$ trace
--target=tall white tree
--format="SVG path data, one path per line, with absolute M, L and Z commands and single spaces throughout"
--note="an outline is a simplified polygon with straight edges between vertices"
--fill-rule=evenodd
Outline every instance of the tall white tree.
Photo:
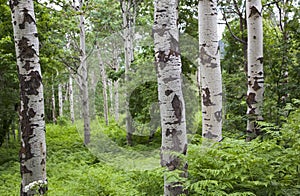
M 102 84 L 103 98 L 104 116 L 106 125 L 108 125 L 109 122 L 108 117 L 108 103 L 107 86 L 107 79 L 106 74 L 105 67 L 104 63 L 102 59 L 101 50 L 97 44 L 97 55 L 99 62 L 100 71 Z
M 136 0 L 120 0 L 120 4 L 122 13 L 123 25 L 123 38 L 124 42 L 125 70 L 125 83 L 129 83 L 129 71 L 131 64 L 134 59 L 133 39 L 134 33 L 134 29 L 136 13 L 136 7 L 137 5 Z M 126 89 L 125 96 L 126 98 L 125 103 L 126 117 L 125 122 L 126 120 L 127 139 L 127 143 L 128 145 L 132 145 L 132 135 L 133 133 L 132 120 L 129 109 L 129 96 Z
M 209 139 L 213 139 L 215 141 L 220 141 L 222 138 L 222 82 L 220 62 L 219 47 L 219 43 L 217 31 L 217 0 L 199 0 L 198 15 L 199 13 L 199 59 L 201 79 L 202 103 L 202 136 Z
M 73 90 L 73 79 L 71 74 L 70 73 L 69 80 L 69 94 L 70 110 L 70 116 L 72 124 L 74 123 L 75 119 L 74 109 L 74 105 Z
M 84 4 L 84 0 L 79 0 L 79 8 L 80 14 L 79 18 L 80 18 L 79 24 L 80 34 L 80 66 L 78 72 L 79 70 L 79 82 L 82 98 L 82 111 L 84 122 L 84 144 L 86 145 L 90 143 L 90 123 L 89 104 L 88 83 L 88 72 L 86 60 L 86 44 L 85 39 L 86 41 L 85 24 L 85 18 L 83 8 Z
M 30 195 L 39 194 L 33 190 L 28 190 L 28 184 L 35 182 L 41 182 L 38 191 L 40 194 L 44 194 L 47 190 L 47 186 L 41 186 L 47 184 L 46 169 L 46 151 L 44 109 L 44 105 L 43 88 L 41 70 L 39 62 L 39 43 L 34 10 L 33 1 L 31 0 L 10 0 L 9 2 L 11 7 L 13 28 L 18 69 L 20 84 L 20 96 L 21 104 L 20 113 L 21 135 L 20 166 L 22 180 L 21 184 L 20 195 Z
M 58 98 L 59 112 L 59 116 L 62 117 L 63 115 L 63 99 L 62 90 L 62 86 L 59 82 L 58 87 Z
M 185 177 L 187 166 L 179 157 L 173 154 L 174 152 L 184 154 L 185 156 L 187 149 L 186 124 L 185 113 L 185 105 L 183 97 L 181 81 L 181 57 L 179 47 L 178 13 L 178 0 L 154 0 L 154 16 L 153 35 L 154 39 L 155 61 L 157 72 L 158 88 L 162 134 L 161 159 L 161 165 L 167 167 L 169 171 L 182 170 L 182 175 Z M 181 182 L 169 182 L 165 175 L 164 194 L 167 195 L 179 195 L 183 193 L 183 188 Z
M 263 38 L 262 11 L 262 7 L 261 0 L 247 0 L 246 3 L 247 27 L 248 37 L 248 88 L 246 102 L 248 107 L 247 112 L 248 117 L 247 126 L 247 132 L 250 134 L 246 140 L 251 140 L 259 134 L 259 129 L 257 126 L 257 121 L 263 120 L 262 113 L 261 109 L 262 109 L 264 89 L 264 82 L 263 59 Z

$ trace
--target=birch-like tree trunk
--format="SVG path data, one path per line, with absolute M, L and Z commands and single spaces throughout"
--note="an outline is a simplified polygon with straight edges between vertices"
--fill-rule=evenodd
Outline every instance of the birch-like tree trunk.
M 185 155 L 187 150 L 186 124 L 185 113 L 185 105 L 183 97 L 181 81 L 181 57 L 179 49 L 178 11 L 178 0 L 154 0 L 154 19 L 153 32 L 155 56 L 155 64 L 157 69 L 158 91 L 158 96 L 160 107 L 160 113 L 162 133 L 161 160 L 161 165 L 167 167 L 169 171 L 182 170 L 182 176 L 186 176 L 187 165 L 177 156 L 171 153 L 180 153 Z M 168 196 L 178 195 L 184 193 L 182 184 L 179 182 L 169 182 L 165 175 L 164 194 Z
M 39 62 L 39 43 L 34 10 L 33 1 L 31 0 L 11 0 L 9 1 L 12 13 L 12 19 L 18 68 L 20 84 L 20 98 L 21 104 L 20 113 L 21 135 L 20 164 L 20 168 L 22 180 L 21 184 L 20 195 L 32 195 L 37 194 L 37 192 L 28 188 L 30 183 L 36 182 L 39 186 L 37 191 L 41 194 L 45 194 L 47 190 L 46 163 L 46 151 L 44 109 L 44 105 L 43 88 L 41 70 Z
M 135 0 L 132 1 L 120 0 L 122 13 L 123 25 L 123 32 L 125 59 L 125 83 L 129 83 L 129 75 L 128 75 L 131 64 L 131 63 L 134 59 L 133 58 L 133 28 L 134 26 L 133 21 L 135 21 L 134 17 L 135 4 Z M 127 137 L 126 135 L 128 145 L 132 145 L 133 143 L 132 139 L 133 129 L 132 124 L 132 120 L 129 109 L 129 99 L 128 90 L 126 90 L 125 93 L 125 105 L 126 117 L 125 122 L 126 120 L 126 125 Z
M 70 110 L 70 116 L 72 124 L 74 124 L 75 119 L 74 110 L 74 105 L 73 90 L 73 79 L 70 73 L 69 80 L 69 94 Z
M 58 98 L 59 112 L 59 116 L 62 117 L 63 115 L 63 102 L 62 89 L 62 85 L 60 84 L 58 84 Z
M 100 50 L 100 49 L 97 45 L 97 54 L 99 62 L 100 69 L 102 82 L 103 99 L 104 115 L 106 125 L 108 125 L 108 104 L 107 87 L 107 82 L 105 68 L 104 62 L 103 62 Z
M 205 138 L 211 139 L 215 141 L 220 141 L 222 138 L 222 82 L 220 62 L 218 35 L 217 32 L 217 0 L 199 0 L 199 8 L 198 12 L 199 16 L 199 50 L 201 79 L 202 103 L 202 136 Z
M 84 144 L 86 145 L 90 143 L 90 122 L 89 105 L 88 84 L 88 73 L 86 61 L 86 56 L 85 35 L 85 19 L 83 9 L 82 11 L 83 7 L 84 0 L 79 0 L 79 10 L 81 11 L 80 18 L 80 26 L 79 24 L 80 32 L 80 69 L 81 84 L 82 104 L 84 123 Z
M 263 60 L 263 39 L 262 16 L 262 7 L 261 0 L 247 0 L 246 3 L 247 25 L 248 35 L 248 86 L 247 97 L 246 102 L 248 107 L 247 112 L 248 117 L 247 126 L 247 132 L 250 133 L 246 140 L 248 141 L 256 137 L 259 133 L 259 129 L 257 125 L 257 121 L 263 120 L 262 113 L 261 108 L 262 110 L 264 87 L 264 83 Z
M 56 115 L 56 108 L 55 95 L 55 91 L 54 84 L 52 84 L 52 99 L 51 97 L 52 103 L 52 117 L 53 123 L 57 124 L 55 123 L 57 122 Z M 52 82 L 54 82 L 53 77 L 52 75 Z

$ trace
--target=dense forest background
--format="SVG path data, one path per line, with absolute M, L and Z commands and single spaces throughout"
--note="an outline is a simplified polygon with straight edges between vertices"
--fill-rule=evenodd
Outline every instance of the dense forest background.
M 157 101 L 158 96 L 155 69 L 153 64 L 154 52 L 154 44 L 151 35 L 151 27 L 153 23 L 153 2 L 148 0 L 138 2 L 133 12 L 136 35 L 134 40 L 130 71 L 126 73 L 130 80 L 125 75 L 126 61 L 122 33 L 124 27 L 122 1 L 93 0 L 85 4 L 81 10 L 76 9 L 76 5 L 67 1 L 34 1 L 40 47 L 40 62 L 43 76 L 45 108 L 47 156 L 48 195 L 163 195 L 163 176 L 166 172 L 160 165 L 159 148 L 161 144 L 161 134 Z M 187 110 L 188 152 L 186 159 L 189 165 L 188 178 L 182 178 L 174 174 L 167 176 L 171 180 L 182 181 L 190 195 L 300 195 L 300 130 L 300 47 L 299 4 L 295 1 L 262 1 L 263 33 L 265 88 L 263 110 L 264 120 L 257 125 L 260 131 L 259 135 L 249 143 L 244 141 L 249 134 L 246 130 L 247 118 L 246 114 L 247 76 L 247 29 L 245 11 L 245 0 L 220 1 L 218 7 L 220 27 L 226 27 L 219 42 L 221 53 L 221 63 L 223 83 L 223 140 L 209 147 L 203 145 L 199 85 L 197 81 L 198 36 L 197 1 L 193 0 L 180 1 L 179 12 L 179 27 L 181 35 L 182 70 L 184 77 L 184 96 Z M 19 162 L 20 130 L 18 121 L 19 99 L 19 85 L 10 8 L 7 1 L 0 0 L 0 167 L 0 195 L 18 195 L 20 182 Z M 80 38 L 79 17 L 83 13 L 86 19 L 86 46 L 89 88 L 91 141 L 88 149 L 83 143 L 83 116 L 81 102 L 79 43 Z M 126 108 L 127 100 L 133 124 L 132 144 L 128 145 L 128 135 L 126 131 Z

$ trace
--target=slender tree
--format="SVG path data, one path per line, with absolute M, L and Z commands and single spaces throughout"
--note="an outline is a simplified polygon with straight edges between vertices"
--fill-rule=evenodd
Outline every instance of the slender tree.
M 136 13 L 135 15 L 136 9 L 136 0 L 120 0 L 120 4 L 122 12 L 123 26 L 124 51 L 125 52 L 124 57 L 125 55 L 125 83 L 129 83 L 129 71 L 132 61 L 134 60 L 133 56 L 133 41 L 134 29 L 135 21 Z M 132 139 L 133 129 L 132 124 L 132 120 L 129 109 L 129 96 L 126 89 L 125 95 L 126 99 L 125 101 L 126 119 L 125 118 L 126 123 L 127 137 L 126 135 L 128 145 L 132 145 L 133 143 Z
M 178 0 L 154 0 L 154 19 L 153 32 L 155 56 L 155 64 L 157 69 L 158 91 L 158 96 L 160 107 L 160 113 L 162 133 L 161 160 L 161 165 L 167 167 L 169 171 L 182 170 L 182 175 L 185 177 L 187 166 L 180 158 L 172 153 L 173 152 L 181 153 L 185 155 L 187 150 L 186 124 L 185 115 L 185 105 L 182 92 L 181 79 L 181 57 L 179 49 L 178 11 Z M 169 182 L 165 175 L 164 194 L 167 195 L 178 195 L 184 193 L 183 188 L 180 182 Z
M 73 90 L 73 79 L 71 74 L 70 73 L 69 80 L 69 94 L 70 110 L 70 116 L 72 124 L 74 123 L 75 119 L 74 109 L 74 105 Z
M 62 86 L 59 82 L 58 87 L 58 98 L 59 112 L 59 116 L 62 117 L 63 115 L 63 101 L 62 90 Z
M 81 14 L 80 15 L 80 22 L 79 26 L 80 30 L 80 65 L 79 69 L 80 75 L 79 73 L 80 81 L 80 86 L 82 97 L 82 107 L 83 111 L 84 127 L 84 144 L 86 145 L 90 143 L 90 123 L 89 104 L 88 83 L 88 73 L 86 61 L 85 32 L 85 19 L 83 10 L 84 0 L 79 0 L 79 10 Z
M 248 117 L 247 126 L 247 132 L 250 133 L 246 140 L 251 140 L 259 134 L 259 129 L 257 125 L 257 121 L 263 120 L 262 113 L 261 108 L 262 110 L 264 87 L 263 56 L 263 39 L 262 16 L 262 7 L 261 0 L 247 0 L 246 3 L 247 25 L 248 35 L 248 88 L 246 102 L 248 107 L 247 112 Z
M 206 138 L 212 139 L 219 142 L 222 138 L 222 81 L 220 64 L 219 47 L 219 42 L 217 32 L 217 0 L 199 0 L 199 50 L 201 79 L 202 101 L 202 136 Z
M 99 61 L 99 65 L 101 74 L 102 87 L 103 95 L 103 99 L 104 115 L 106 125 L 108 125 L 109 121 L 108 120 L 108 103 L 107 86 L 107 80 L 104 62 L 103 62 L 100 49 L 98 45 L 97 46 L 97 56 Z
M 32 0 L 10 0 L 10 5 L 12 13 L 12 20 L 14 32 L 14 37 L 20 85 L 20 99 L 21 103 L 20 114 L 21 134 L 20 167 L 22 179 L 20 193 L 22 195 L 32 195 L 37 194 L 36 190 L 29 189 L 29 183 L 35 183 L 39 184 L 38 193 L 43 194 L 47 191 L 46 183 L 47 185 L 46 168 L 46 152 L 45 131 L 44 108 L 43 88 L 41 70 L 39 62 L 39 43 L 35 17 L 33 2 Z

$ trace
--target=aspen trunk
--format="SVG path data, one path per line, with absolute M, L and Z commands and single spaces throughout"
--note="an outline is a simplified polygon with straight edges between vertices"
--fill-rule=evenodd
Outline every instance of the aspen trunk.
M 71 74 L 69 77 L 69 94 L 70 110 L 70 116 L 72 124 L 74 124 L 75 119 L 74 110 L 74 105 L 73 90 L 73 80 Z
M 52 117 L 53 123 L 57 124 L 55 123 L 57 123 L 56 114 L 56 108 L 55 95 L 55 91 L 53 83 L 52 85 L 52 100 L 51 98 L 52 102 Z M 53 79 L 52 77 L 52 82 L 54 82 Z
M 62 117 L 63 115 L 63 99 L 62 92 L 62 88 L 61 84 L 58 84 L 58 97 L 59 111 L 59 116 Z
M 22 180 L 21 184 L 20 195 L 32 195 L 37 194 L 37 192 L 28 188 L 30 183 L 36 182 L 38 185 L 38 193 L 43 194 L 47 192 L 46 162 L 46 151 L 44 109 L 44 105 L 43 88 L 41 70 L 39 62 L 39 43 L 35 17 L 33 2 L 32 0 L 18 0 L 20 1 L 10 0 L 10 5 L 12 13 L 12 18 L 14 33 L 15 45 L 20 84 L 20 99 L 21 103 L 20 112 L 21 139 L 20 160 L 20 168 Z
M 99 62 L 101 75 L 102 81 L 103 97 L 104 116 L 106 125 L 108 125 L 109 121 L 108 123 L 108 106 L 107 85 L 105 68 L 101 55 L 99 47 L 97 45 L 98 52 L 97 50 L 97 54 Z
M 181 153 L 185 155 L 187 150 L 186 124 L 185 113 L 185 105 L 182 92 L 181 77 L 181 57 L 179 49 L 179 33 L 177 24 L 178 20 L 178 0 L 154 0 L 154 22 L 153 29 L 155 58 L 155 64 L 157 69 L 158 91 L 158 96 L 160 107 L 160 112 L 162 135 L 161 158 L 161 165 L 167 167 L 170 172 L 177 169 L 182 170 L 182 176 L 186 176 L 187 164 L 183 163 L 181 159 L 172 153 L 173 152 Z M 168 182 L 165 175 L 164 190 L 164 195 L 170 196 L 184 194 L 183 185 L 179 182 Z
M 202 111 L 202 136 L 205 138 L 211 139 L 215 141 L 220 141 L 222 138 L 222 82 L 220 62 L 220 57 L 219 53 L 217 27 L 217 0 L 199 0 L 199 50 L 201 79 Z
M 90 122 L 89 105 L 88 84 L 88 73 L 86 61 L 86 57 L 85 34 L 85 19 L 83 13 L 80 16 L 80 26 L 79 24 L 80 32 L 80 60 L 81 66 L 80 64 L 81 72 L 81 84 L 82 104 L 83 111 L 84 127 L 84 144 L 87 145 L 90 143 Z M 79 8 L 82 12 L 83 4 L 83 0 L 79 0 Z
M 247 97 L 246 102 L 248 107 L 247 110 L 248 119 L 247 124 L 247 131 L 249 135 L 246 140 L 248 141 L 256 137 L 259 133 L 259 129 L 257 125 L 257 121 L 263 120 L 262 113 L 261 108 L 262 110 L 264 87 L 264 83 L 263 60 L 263 38 L 262 19 L 262 15 L 261 11 L 262 9 L 262 5 L 260 0 L 247 0 L 246 3 L 247 28 L 248 34 L 248 86 Z
M 123 20 L 123 24 L 124 34 L 123 32 L 125 59 L 125 83 L 129 83 L 129 75 L 128 75 L 131 64 L 133 60 L 133 43 L 132 45 L 133 39 L 132 41 L 133 35 L 132 28 L 133 28 L 131 20 L 132 20 L 131 10 L 130 12 L 131 6 L 132 6 L 131 1 L 127 1 L 123 0 L 121 2 L 122 16 Z M 132 120 L 129 109 L 129 102 L 130 96 L 129 98 L 128 90 L 126 90 L 125 93 L 125 105 L 126 117 L 125 122 L 126 120 L 126 125 L 127 137 L 126 135 L 127 143 L 129 146 L 133 145 L 132 136 L 133 133 Z

